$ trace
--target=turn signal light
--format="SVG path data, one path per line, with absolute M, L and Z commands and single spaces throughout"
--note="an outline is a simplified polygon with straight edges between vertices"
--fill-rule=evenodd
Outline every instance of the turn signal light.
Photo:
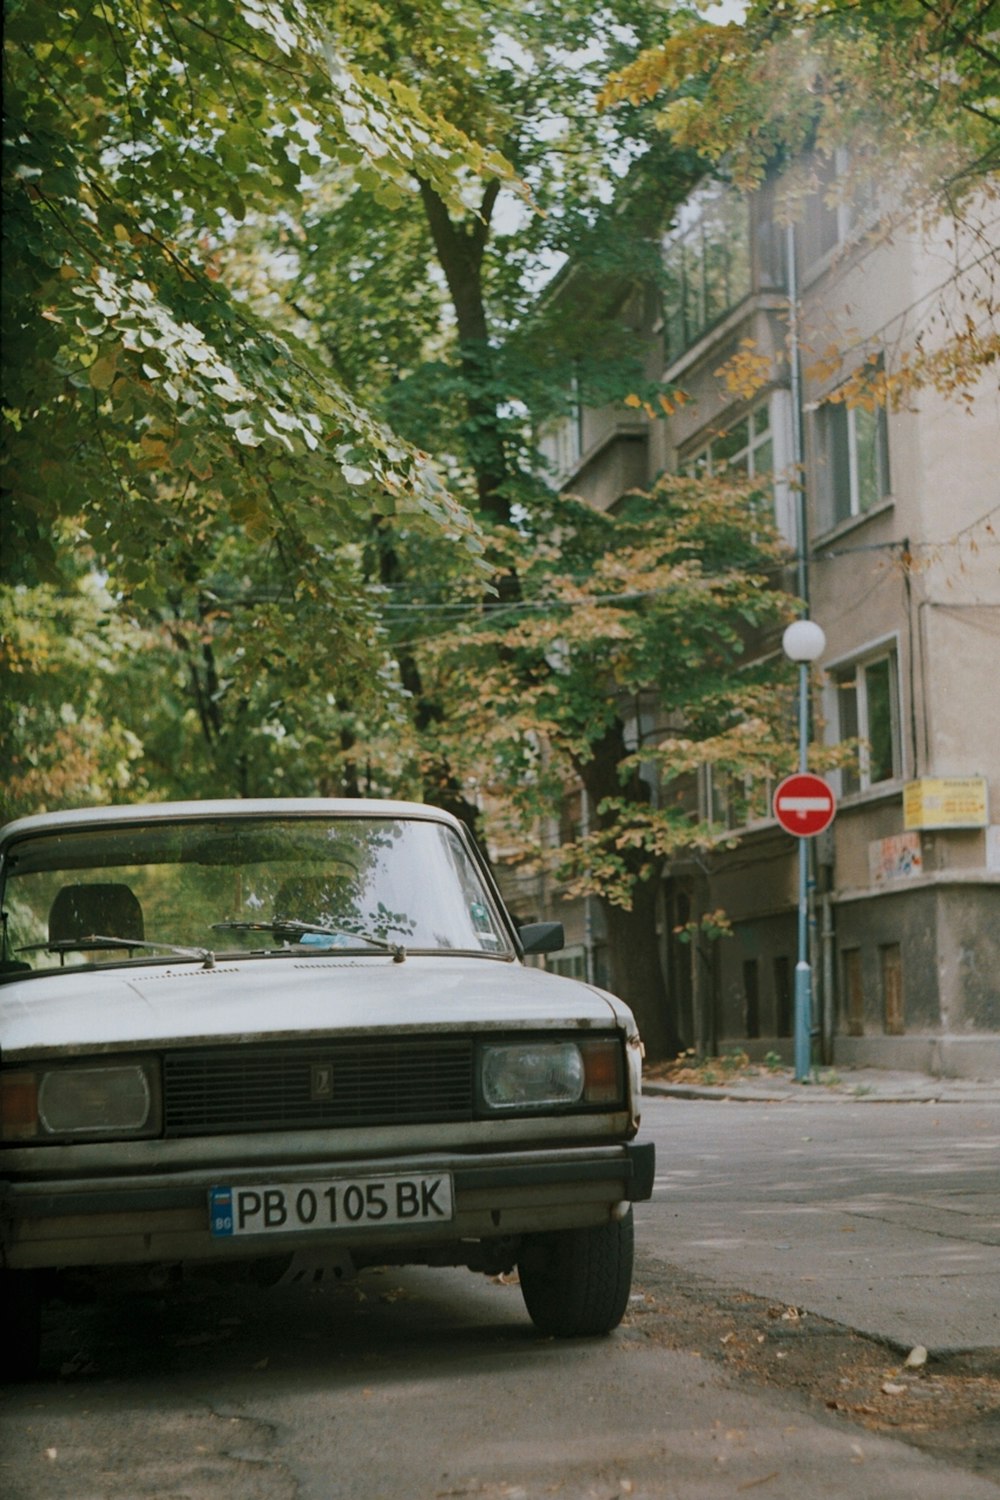
M 0 1075 L 0 1138 L 6 1141 L 33 1139 L 37 1134 L 38 1128 L 37 1101 L 37 1079 L 35 1074 L 30 1072 L 11 1072 Z
M 585 1077 L 583 1096 L 587 1103 L 615 1104 L 621 1102 L 622 1092 L 621 1069 L 621 1049 L 616 1039 L 604 1039 L 579 1043 L 583 1060 Z

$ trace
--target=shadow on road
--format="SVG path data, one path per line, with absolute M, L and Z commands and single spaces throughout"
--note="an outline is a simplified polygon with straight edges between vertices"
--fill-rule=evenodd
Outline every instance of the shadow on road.
M 534 1352 L 543 1344 L 527 1318 L 516 1283 L 464 1274 L 470 1284 L 466 1292 L 456 1274 L 411 1269 L 367 1269 L 351 1280 L 323 1279 L 312 1285 L 261 1285 L 193 1278 L 161 1290 L 140 1287 L 133 1282 L 74 1288 L 70 1282 L 47 1307 L 44 1323 L 43 1376 L 77 1382 L 113 1379 L 138 1380 L 168 1376 L 225 1379 L 271 1370 L 303 1382 L 357 1381 L 359 1369 L 408 1361 L 424 1361 L 445 1350 L 451 1359 L 465 1347 L 480 1360 L 492 1348 L 500 1359 L 515 1350 Z M 470 1316 L 467 1298 L 477 1292 L 475 1313 Z

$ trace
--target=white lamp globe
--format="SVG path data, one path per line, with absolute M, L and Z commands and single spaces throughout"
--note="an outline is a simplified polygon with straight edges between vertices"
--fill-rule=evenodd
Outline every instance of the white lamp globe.
M 783 651 L 790 660 L 798 662 L 809 662 L 817 660 L 822 654 L 826 646 L 825 633 L 817 623 L 808 619 L 799 619 L 787 626 L 782 637 Z

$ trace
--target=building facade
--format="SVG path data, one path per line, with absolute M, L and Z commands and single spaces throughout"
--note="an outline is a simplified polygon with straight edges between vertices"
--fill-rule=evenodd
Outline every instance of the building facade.
M 557 484 L 604 509 L 663 472 L 733 469 L 772 477 L 776 522 L 799 561 L 788 582 L 826 633 L 827 646 L 815 670 L 812 733 L 817 740 L 859 747 L 828 780 L 839 801 L 833 827 L 811 843 L 809 956 L 814 976 L 814 1056 L 825 1063 L 908 1067 L 957 1075 L 1000 1074 L 1000 399 L 995 366 L 953 397 L 926 383 L 896 403 L 877 400 L 883 381 L 929 350 L 976 305 L 977 278 L 991 274 L 983 243 L 999 254 L 996 222 L 885 233 L 835 192 L 835 165 L 813 185 L 792 228 L 780 221 L 773 185 L 747 197 L 712 182 L 690 196 L 664 240 L 665 289 L 661 297 L 634 290 L 625 312 L 648 330 L 649 376 L 685 393 L 686 400 L 667 419 L 654 421 L 628 408 L 577 409 L 545 443 Z M 776 825 L 766 796 L 752 822 L 706 766 L 697 790 L 702 813 L 719 822 L 719 848 L 663 869 L 660 929 L 664 983 L 690 1046 L 790 1056 L 797 943 L 797 842 Z M 557 892 L 532 893 L 566 922 L 569 944 L 563 963 L 602 982 L 610 977 L 597 903 L 558 908 Z M 675 935 L 695 914 L 721 907 L 730 915 L 734 936 L 697 955 Z M 636 743 L 657 733 L 655 703 L 636 716 Z M 586 822 L 580 793 L 570 792 L 564 816 Z

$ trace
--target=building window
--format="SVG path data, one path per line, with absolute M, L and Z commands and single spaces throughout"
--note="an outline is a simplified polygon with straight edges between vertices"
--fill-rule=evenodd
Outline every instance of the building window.
M 888 426 L 885 406 L 881 404 L 870 410 L 862 406 L 850 406 L 843 400 L 831 400 L 822 404 L 815 413 L 815 450 L 818 496 L 821 513 L 821 526 L 833 526 L 866 513 L 878 505 L 890 492 L 888 445 Z
M 736 471 L 752 477 L 772 474 L 775 467 L 774 443 L 770 402 L 763 402 L 745 416 L 714 436 L 684 463 L 684 473 L 692 477 L 702 473 L 715 474 Z
M 898 778 L 902 775 L 898 686 L 898 658 L 894 648 L 834 670 L 831 675 L 835 691 L 835 712 L 834 727 L 838 741 L 855 740 L 859 742 L 855 762 L 840 771 L 842 794 L 849 795 Z
M 813 190 L 805 196 L 800 223 L 797 227 L 798 257 L 800 268 L 806 274 L 823 263 L 826 257 L 853 237 L 861 226 L 878 217 L 877 184 L 853 170 L 849 152 L 839 147 L 831 156 L 814 156 L 812 163 Z
M 843 163 L 840 152 L 828 157 L 815 157 L 812 166 L 815 187 L 805 198 L 799 237 L 799 254 L 803 267 L 807 269 L 830 253 L 845 237 L 845 214 L 841 203 L 838 179 Z
M 715 830 L 724 831 L 735 826 L 735 821 L 729 774 L 705 762 L 700 771 L 698 792 L 699 816 Z
M 559 843 L 563 845 L 576 842 L 580 839 L 584 831 L 585 822 L 583 801 L 584 793 L 578 790 L 565 793 L 560 809 L 559 830 Z
M 592 984 L 601 989 L 610 990 L 612 986 L 607 944 L 602 941 L 595 941 L 590 948 L 590 963 L 592 974 L 588 975 L 587 950 L 584 944 L 573 945 L 554 955 L 547 955 L 543 961 L 545 970 L 550 973 Z M 528 959 L 533 967 L 539 967 L 537 960 Z
M 765 776 L 737 775 L 706 762 L 700 769 L 698 790 L 699 817 L 719 833 L 745 828 L 770 819 L 774 785 L 773 778 Z
M 770 476 L 775 518 L 780 532 L 791 543 L 795 539 L 795 506 L 793 486 L 790 482 L 793 467 L 790 400 L 788 391 L 777 390 L 741 417 L 716 431 L 683 460 L 681 468 L 685 476 L 716 475 L 736 471 L 754 479 Z
M 545 966 L 547 971 L 583 982 L 587 980 L 586 952 L 583 945 L 574 945 L 563 949 L 558 955 L 548 955 Z
M 668 363 L 678 358 L 702 333 L 751 292 L 751 270 L 748 201 L 744 195 L 718 184 L 692 195 L 682 207 L 678 228 L 668 237 L 664 247 L 665 292 L 664 317 Z

